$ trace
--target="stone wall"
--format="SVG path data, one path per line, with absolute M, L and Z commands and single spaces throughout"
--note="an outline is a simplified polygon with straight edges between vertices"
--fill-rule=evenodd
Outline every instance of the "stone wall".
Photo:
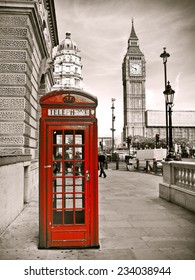
M 2 12 L 0 19 L 0 35 L 0 103 L 0 154 L 2 155 L 19 154 L 32 155 L 32 159 L 36 157 L 38 131 L 38 124 L 37 113 L 38 105 L 39 83 L 39 71 L 42 58 L 35 35 L 30 18 L 30 15 L 17 14 L 11 15 Z
M 39 98 L 50 90 L 54 82 L 51 63 L 52 49 L 58 42 L 57 28 L 55 18 L 54 0 L 24 1 L 0 1 L 0 225 L 1 231 L 13 221 L 23 208 L 25 203 L 29 202 L 31 198 L 38 188 L 38 175 L 39 171 L 38 167 L 39 127 L 39 119 L 40 115 Z
M 22 210 L 25 204 L 29 202 L 32 199 L 33 195 L 37 194 L 38 188 L 38 162 L 35 160 L 31 162 L 31 156 L 0 156 L 0 210 L 0 235 L 4 230 L 17 216 Z
M 164 199 L 175 204 L 179 205 L 188 210 L 195 212 L 195 162 L 173 161 L 169 162 L 163 162 L 163 182 L 159 184 L 159 197 Z

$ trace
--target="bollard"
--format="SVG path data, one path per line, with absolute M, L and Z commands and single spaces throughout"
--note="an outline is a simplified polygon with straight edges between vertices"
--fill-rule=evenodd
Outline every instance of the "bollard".
M 155 159 L 153 162 L 153 170 L 156 175 L 157 172 L 157 161 Z
M 149 170 L 148 171 L 149 168 L 149 162 L 150 161 L 146 160 L 146 174 Z
M 126 161 L 126 170 L 129 171 L 129 166 L 128 168 L 129 165 Z
M 139 170 L 139 159 L 136 159 L 136 169 Z
M 119 168 L 119 161 L 117 157 L 116 162 L 116 170 L 120 169 Z

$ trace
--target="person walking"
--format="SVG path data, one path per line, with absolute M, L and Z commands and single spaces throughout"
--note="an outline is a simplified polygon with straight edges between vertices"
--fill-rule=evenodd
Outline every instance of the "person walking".
M 104 178 L 108 177 L 107 176 L 104 170 L 105 165 L 106 161 L 106 157 L 104 153 L 102 153 L 98 155 L 98 161 L 100 165 L 100 173 L 99 177 L 102 177 L 103 174 Z

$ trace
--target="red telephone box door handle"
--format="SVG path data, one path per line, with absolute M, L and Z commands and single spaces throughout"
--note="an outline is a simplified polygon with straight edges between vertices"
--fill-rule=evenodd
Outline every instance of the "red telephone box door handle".
M 90 179 L 90 175 L 88 169 L 86 172 L 86 181 L 89 181 Z
M 51 165 L 47 165 L 45 166 L 43 167 L 45 168 L 51 168 Z

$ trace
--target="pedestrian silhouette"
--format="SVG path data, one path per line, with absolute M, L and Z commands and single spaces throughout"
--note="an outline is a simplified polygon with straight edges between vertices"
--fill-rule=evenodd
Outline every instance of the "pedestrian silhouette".
M 103 152 L 99 154 L 98 157 L 98 161 L 100 165 L 100 173 L 99 177 L 102 177 L 103 174 L 104 178 L 108 177 L 107 176 L 104 170 L 105 165 L 106 161 L 106 157 L 104 153 Z

